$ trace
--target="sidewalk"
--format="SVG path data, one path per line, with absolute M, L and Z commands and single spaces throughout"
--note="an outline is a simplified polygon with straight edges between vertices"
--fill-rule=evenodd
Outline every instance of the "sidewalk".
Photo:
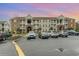
M 15 36 L 26 36 L 26 34 L 13 34 L 12 36 L 14 37 Z

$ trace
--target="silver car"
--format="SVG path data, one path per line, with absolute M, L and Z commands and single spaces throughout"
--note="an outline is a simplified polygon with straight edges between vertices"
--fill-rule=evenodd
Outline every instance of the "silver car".
M 44 39 L 48 39 L 49 37 L 47 32 L 42 32 L 39 36 L 39 38 Z
M 27 39 L 27 40 L 36 39 L 36 33 L 32 31 L 30 32 L 26 35 Z
M 51 38 L 58 38 L 59 34 L 57 33 L 52 32 L 51 34 Z

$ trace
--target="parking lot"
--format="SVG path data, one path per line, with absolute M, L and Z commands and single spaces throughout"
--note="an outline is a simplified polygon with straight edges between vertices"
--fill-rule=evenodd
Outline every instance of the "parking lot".
M 39 38 L 31 40 L 27 40 L 26 38 L 19 38 L 17 41 L 17 42 L 22 49 L 25 55 L 28 56 L 79 56 L 79 37 L 77 36 L 70 36 L 67 38 L 55 38 L 43 39 L 39 39 Z M 64 49 L 62 53 L 59 49 L 59 48 L 63 48 Z
M 16 40 L 16 42 L 19 46 L 23 52 L 25 56 L 79 56 L 79 36 L 70 36 L 67 38 L 61 38 L 63 37 L 56 38 L 42 39 L 38 38 L 29 40 L 28 41 L 26 37 L 21 37 Z M 12 40 L 6 40 L 1 42 L 0 43 L 0 56 L 18 56 L 17 50 L 16 49 L 15 44 L 12 43 Z M 61 48 L 64 50 L 62 51 L 58 50 Z

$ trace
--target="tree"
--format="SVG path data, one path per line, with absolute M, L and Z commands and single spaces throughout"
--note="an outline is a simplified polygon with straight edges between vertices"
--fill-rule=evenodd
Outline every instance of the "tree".
M 17 30 L 17 34 L 19 34 L 23 31 L 19 28 L 17 28 L 16 32 Z
M 73 28 L 69 28 L 66 30 L 73 30 Z

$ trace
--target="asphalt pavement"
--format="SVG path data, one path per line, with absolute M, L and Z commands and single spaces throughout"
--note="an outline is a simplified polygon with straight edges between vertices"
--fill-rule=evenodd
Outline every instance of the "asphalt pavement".
M 22 37 L 17 39 L 16 42 L 12 43 L 14 42 L 11 40 L 6 40 L 1 42 L 0 40 L 0 56 L 79 56 L 79 36 L 70 36 L 67 38 L 58 38 L 54 39 L 56 38 L 43 39 L 45 40 L 37 38 L 34 40 L 35 39 L 29 40 L 28 41 L 26 37 Z M 60 49 L 63 49 L 63 51 L 60 51 Z
M 38 39 L 38 38 L 34 40 L 35 39 L 29 40 L 28 40 L 25 38 L 19 38 L 17 41 L 17 42 L 22 49 L 25 55 L 28 56 L 79 56 L 79 37 L 77 36 L 71 36 L 67 38 L 56 38 L 58 39 L 53 38 L 45 39 L 46 40 Z M 63 48 L 63 52 L 60 51 L 59 48 Z
M 18 56 L 17 52 L 16 51 L 15 47 L 11 40 L 7 40 L 3 41 L 0 41 L 0 56 Z

